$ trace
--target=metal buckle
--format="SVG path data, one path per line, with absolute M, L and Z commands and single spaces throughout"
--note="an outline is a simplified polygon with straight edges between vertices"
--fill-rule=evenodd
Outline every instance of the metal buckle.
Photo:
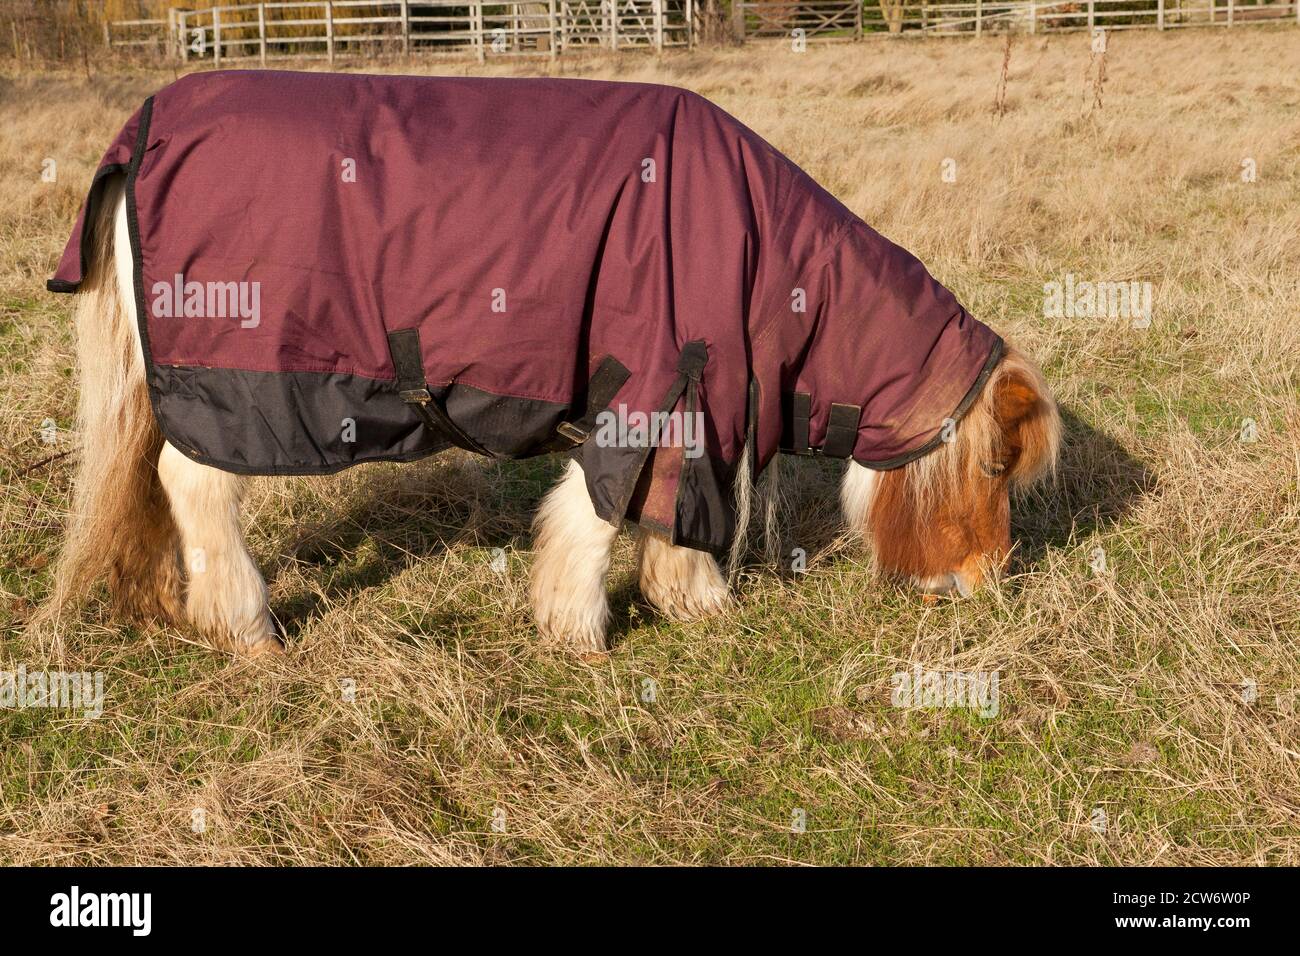
M 407 403 L 414 403 L 425 404 L 431 401 L 432 397 L 427 388 L 421 388 L 406 390 L 399 393 L 403 401 Z
M 575 444 L 582 444 L 587 438 L 589 433 L 583 431 L 569 422 L 563 422 L 557 428 L 557 432 Z

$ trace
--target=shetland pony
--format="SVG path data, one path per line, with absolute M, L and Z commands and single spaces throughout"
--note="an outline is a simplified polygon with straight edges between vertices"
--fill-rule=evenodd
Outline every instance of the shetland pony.
M 125 618 L 189 624 L 214 646 L 251 656 L 283 649 L 268 601 L 266 586 L 242 539 L 239 510 L 247 479 L 194 462 L 163 439 L 149 404 L 133 287 L 133 269 L 122 178 L 109 183 L 94 217 L 92 256 L 76 309 L 76 340 L 81 379 L 78 415 L 81 449 L 75 482 L 74 509 L 47 614 L 76 604 L 99 582 L 106 580 L 116 612 Z M 842 483 L 843 518 L 871 542 L 878 570 L 930 593 L 968 595 L 1002 565 L 1010 551 L 1010 496 L 1054 471 L 1062 432 L 1058 411 L 1039 370 L 1020 352 L 1010 347 L 950 437 L 935 450 L 895 470 L 873 471 L 850 460 Z M 618 528 L 596 516 L 579 464 L 572 461 L 537 512 L 530 592 L 536 627 L 543 641 L 586 653 L 605 651 L 609 611 L 604 585 Z M 715 558 L 643 531 L 638 556 L 639 587 L 649 603 L 673 620 L 693 620 L 722 612 L 730 602 L 727 578 Z M 731 554 L 733 567 L 745 553 L 744 526 L 757 505 L 748 493 L 752 476 L 742 473 L 736 482 L 740 525 Z

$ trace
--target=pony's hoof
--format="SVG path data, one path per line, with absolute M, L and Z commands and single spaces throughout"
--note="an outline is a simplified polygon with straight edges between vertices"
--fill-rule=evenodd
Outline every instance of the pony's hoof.
M 282 658 L 286 656 L 285 647 L 278 638 L 268 637 L 253 644 L 240 646 L 236 649 L 236 653 L 249 659 L 258 658 Z
M 649 603 L 669 619 L 680 621 L 692 621 L 717 615 L 727 610 L 732 602 L 729 588 L 715 560 L 705 553 L 673 545 L 659 535 L 647 534 L 642 539 L 639 561 L 639 585 L 642 594 Z
M 643 595 L 652 606 L 669 619 L 686 622 L 699 620 L 722 614 L 732 606 L 732 597 L 725 581 L 718 573 L 710 574 L 706 571 L 666 581 L 655 579 L 651 576 L 642 576 L 641 587 Z
M 539 624 L 538 629 L 540 640 L 540 646 L 547 649 L 560 650 L 575 654 L 581 657 L 588 655 L 605 655 L 608 650 L 603 630 L 596 630 L 589 627 L 558 627 Z
M 286 642 L 283 628 L 277 619 L 271 617 L 271 634 L 260 638 L 250 644 L 238 645 L 235 652 L 250 659 L 264 657 L 282 658 L 286 656 Z

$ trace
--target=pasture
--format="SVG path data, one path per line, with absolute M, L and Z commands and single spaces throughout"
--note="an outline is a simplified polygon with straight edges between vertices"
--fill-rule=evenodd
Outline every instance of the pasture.
M 560 461 L 485 462 L 457 452 L 413 465 L 366 465 L 330 478 L 257 480 L 245 511 L 248 535 L 289 643 L 285 658 L 246 662 L 205 648 L 183 630 L 119 626 L 96 601 L 61 631 L 29 632 L 25 624 L 45 596 L 69 502 L 75 400 L 69 298 L 44 292 L 101 153 L 124 120 L 174 70 L 105 60 L 49 73 L 3 68 L 0 81 L 0 672 L 83 671 L 103 674 L 103 715 L 49 708 L 0 708 L 0 862 L 250 864 L 1300 864 L 1300 401 L 1300 29 L 1113 34 L 1103 62 L 1084 35 L 856 42 L 791 51 L 787 45 L 509 63 L 395 61 L 370 70 L 594 77 L 679 84 L 707 96 L 770 140 L 874 227 L 912 251 L 982 319 L 1039 360 L 1062 405 L 1068 432 L 1058 481 L 1015 506 L 1016 556 L 1006 577 L 966 601 L 930 600 L 874 577 L 865 547 L 836 523 L 836 464 L 785 459 L 782 537 L 741 574 L 734 611 L 704 624 L 670 624 L 641 603 L 631 576 L 633 540 L 621 538 L 612 575 L 613 653 L 581 659 L 537 649 L 528 609 L 529 521 Z M 997 712 L 894 706 L 896 673 L 923 671 L 998 672 Z M 1150 283 L 1151 315 L 1053 314 L 1045 287 L 1069 282 Z

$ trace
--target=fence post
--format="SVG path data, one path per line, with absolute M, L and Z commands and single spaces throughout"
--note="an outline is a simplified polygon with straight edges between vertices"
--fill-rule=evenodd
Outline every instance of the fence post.
M 686 45 L 688 50 L 693 49 L 694 45 L 694 21 L 695 15 L 694 0 L 686 0 L 685 7 Z
M 548 25 L 549 33 L 549 56 L 552 61 L 556 60 L 558 56 L 558 24 L 556 0 L 549 0 L 549 21 Z
M 327 54 L 328 62 L 333 64 L 335 57 L 332 0 L 325 0 L 326 26 Z
M 1163 31 L 1165 27 L 1164 23 L 1165 11 L 1165 0 L 1158 0 L 1157 13 L 1157 25 L 1158 29 Z
M 1030 7 L 1030 27 L 1029 31 L 1031 35 L 1036 33 L 1037 17 L 1037 4 L 1031 0 Z
M 652 0 L 652 5 L 655 27 L 655 46 L 657 54 L 662 54 L 664 46 L 664 19 L 663 0 Z
M 178 15 L 180 35 L 181 40 L 180 45 L 181 59 L 183 63 L 188 61 L 189 44 L 187 18 L 188 14 L 185 10 L 178 10 Z
M 1227 25 L 1230 27 L 1234 25 L 1234 7 L 1235 5 L 1234 0 L 1228 0 L 1227 13 Z
M 855 5 L 855 28 L 854 37 L 855 41 L 862 39 L 864 34 L 863 27 L 863 4 L 860 0 Z
M 402 33 L 402 51 L 404 56 L 409 55 L 410 23 L 409 25 L 409 7 L 408 0 L 400 0 L 401 29 Z
M 617 0 L 609 0 L 611 13 L 610 20 L 610 46 L 611 50 L 617 50 L 617 34 L 618 12 Z
M 111 48 L 110 23 L 111 22 L 106 19 L 103 26 L 103 31 L 105 46 Z
M 259 3 L 258 8 L 258 21 L 259 37 L 260 59 L 261 66 L 265 67 L 267 63 L 267 45 L 265 11 L 265 3 Z
M 980 37 L 982 34 L 982 0 L 976 0 L 975 15 L 975 33 L 976 37 Z
M 214 53 L 214 66 L 219 66 L 221 59 L 221 42 L 220 7 L 213 7 Z
M 1089 32 L 1091 33 L 1095 27 L 1095 0 L 1088 0 L 1088 24 Z
M 484 25 L 482 0 L 476 0 L 473 9 L 473 19 L 477 57 L 479 63 L 485 63 Z

